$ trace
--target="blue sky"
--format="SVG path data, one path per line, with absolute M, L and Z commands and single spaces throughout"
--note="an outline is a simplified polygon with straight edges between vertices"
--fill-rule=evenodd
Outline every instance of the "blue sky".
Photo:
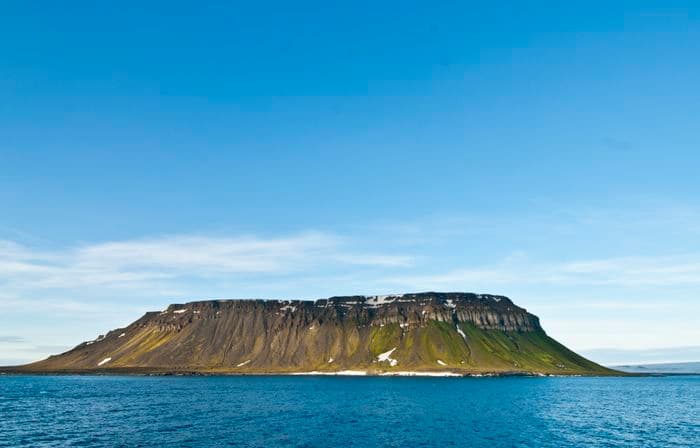
M 506 294 L 539 316 L 549 333 L 574 349 L 643 350 L 699 346 L 700 230 L 700 135 L 697 130 L 700 101 L 700 9 L 691 2 L 646 2 L 632 1 L 481 5 L 469 3 L 352 2 L 342 6 L 316 2 L 205 5 L 193 2 L 106 5 L 8 2 L 0 19 L 0 364 L 35 359 L 69 347 L 171 302 L 218 297 L 318 298 L 333 295 L 432 290 L 457 290 Z M 683 351 L 674 350 L 673 360 L 683 360 Z

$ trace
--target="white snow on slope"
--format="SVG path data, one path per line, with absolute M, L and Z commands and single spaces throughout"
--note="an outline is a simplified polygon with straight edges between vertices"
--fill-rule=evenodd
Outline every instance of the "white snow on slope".
M 461 328 L 457 325 L 456 326 L 457 332 L 462 336 L 465 341 L 466 341 L 467 338 L 465 334 Z
M 462 377 L 466 375 L 452 372 L 428 372 L 406 371 L 398 371 L 396 372 L 385 372 L 380 374 L 380 376 L 414 376 L 437 377 Z
M 388 361 L 392 367 L 397 365 L 398 361 L 395 359 L 391 359 L 391 355 L 397 348 L 398 347 L 394 347 L 394 348 L 377 356 L 377 361 L 382 362 Z
M 110 361 L 111 361 L 112 358 L 110 357 L 104 359 L 97 364 L 97 366 L 101 366 L 105 364 Z
M 326 372 L 314 371 L 289 373 L 289 375 L 318 375 L 341 376 L 365 376 L 369 375 L 376 376 L 413 376 L 436 377 L 453 377 L 476 376 L 487 376 L 478 374 L 474 375 L 463 374 L 452 372 L 430 372 L 408 371 L 403 371 L 376 373 L 369 373 L 365 371 L 353 370 L 343 370 L 345 371 Z
M 372 296 L 368 297 L 365 301 L 365 305 L 371 307 L 375 308 L 380 306 L 394 302 L 397 298 L 403 297 L 403 293 L 398 295 L 386 295 Z

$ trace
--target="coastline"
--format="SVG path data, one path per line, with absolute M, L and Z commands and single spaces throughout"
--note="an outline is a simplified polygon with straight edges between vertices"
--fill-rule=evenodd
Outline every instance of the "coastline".
M 610 374 L 585 374 L 580 373 L 572 374 L 519 371 L 504 371 L 496 372 L 492 371 L 476 372 L 442 371 L 390 371 L 356 370 L 321 371 L 250 371 L 246 372 L 186 369 L 181 370 L 140 368 L 73 370 L 68 369 L 47 371 L 25 369 L 14 367 L 0 367 L 0 375 L 44 375 L 49 376 L 74 375 L 97 376 L 218 376 L 316 376 L 347 377 L 435 377 L 468 378 L 527 377 L 531 378 L 544 377 L 636 377 L 659 376 L 676 376 L 672 374 L 666 374 L 615 372 Z

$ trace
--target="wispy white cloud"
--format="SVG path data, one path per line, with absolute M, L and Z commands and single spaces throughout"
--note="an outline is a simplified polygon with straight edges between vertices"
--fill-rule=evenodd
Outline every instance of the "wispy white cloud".
M 588 260 L 566 263 L 558 267 L 559 274 L 564 280 L 572 278 L 584 282 L 625 286 L 634 286 L 647 285 L 654 286 L 677 285 L 700 285 L 700 254 L 686 254 L 673 256 L 637 257 L 622 257 L 597 260 Z
M 363 255 L 353 254 L 341 254 L 332 258 L 338 262 L 352 265 L 369 266 L 402 267 L 408 267 L 413 265 L 416 257 L 411 256 L 397 255 L 361 254 Z
M 328 265 L 346 265 L 380 267 L 404 267 L 412 264 L 412 257 L 398 254 L 364 253 L 354 250 L 340 237 L 322 233 L 305 233 L 284 238 L 238 237 L 219 237 L 183 235 L 92 244 L 51 251 L 35 250 L 10 241 L 0 241 L 0 283 L 13 290 L 52 288 L 74 289 L 91 286 L 115 287 L 119 288 L 140 287 L 149 284 L 166 284 L 170 281 L 185 278 L 211 279 L 239 274 L 264 274 L 271 275 L 310 271 Z
M 59 353 L 68 349 L 72 346 L 68 344 L 35 344 L 22 337 L 9 335 L 11 336 L 0 336 L 0 366 L 23 364 L 43 358 L 49 353 Z
M 636 364 L 679 362 L 697 362 L 700 357 L 700 346 L 687 346 L 683 347 L 665 347 L 649 349 L 635 349 L 599 348 L 584 350 L 582 354 L 601 363 L 609 365 Z
M 28 313 L 38 316 L 45 317 L 46 313 L 52 316 L 63 315 L 69 315 L 80 319 L 88 317 L 104 315 L 108 313 L 117 313 L 124 314 L 141 312 L 143 307 L 133 306 L 126 306 L 123 304 L 112 302 L 108 303 L 92 300 L 88 297 L 84 297 L 77 291 L 75 295 L 80 296 L 82 300 L 77 299 L 55 298 L 25 298 L 9 297 L 4 295 L 0 295 L 0 312 L 6 316 L 9 314 L 17 316 Z M 131 314 L 131 318 L 135 315 Z
M 17 336 L 0 335 L 0 343 L 12 343 L 12 344 L 24 342 L 25 338 Z
M 392 277 L 388 281 L 398 284 L 403 284 L 420 289 L 451 289 L 466 285 L 494 285 L 498 286 L 531 284 L 568 286 L 585 285 L 601 285 L 627 287 L 652 286 L 660 287 L 669 286 L 700 286 L 700 254 L 682 254 L 684 255 L 645 257 L 621 257 L 587 260 L 579 260 L 555 262 L 539 262 L 523 256 L 509 257 L 496 264 L 483 267 L 467 267 L 429 275 L 404 275 Z
M 204 274 L 215 272 L 275 272 L 287 269 L 294 264 L 309 261 L 313 257 L 321 257 L 335 250 L 339 244 L 339 239 L 331 235 L 316 233 L 309 233 L 286 238 L 265 239 L 253 237 L 228 238 L 195 236 L 179 236 L 120 242 L 112 242 L 81 247 L 75 252 L 76 266 L 105 267 L 110 269 L 139 268 L 157 268 L 180 271 L 185 270 Z

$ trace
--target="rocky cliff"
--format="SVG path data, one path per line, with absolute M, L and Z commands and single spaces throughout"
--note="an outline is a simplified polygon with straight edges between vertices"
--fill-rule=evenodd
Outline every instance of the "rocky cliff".
M 609 374 L 613 372 L 579 356 L 547 336 L 540 326 L 538 318 L 503 296 L 463 293 L 429 293 L 383 296 L 357 296 L 335 297 L 313 301 L 243 300 L 202 301 L 171 305 L 162 312 L 150 312 L 127 327 L 114 330 L 94 340 L 82 343 L 70 351 L 18 368 L 23 371 L 44 372 L 84 372 L 231 373 L 366 372 L 371 374 L 410 372 L 449 372 L 465 374 L 504 373 L 577 374 Z

